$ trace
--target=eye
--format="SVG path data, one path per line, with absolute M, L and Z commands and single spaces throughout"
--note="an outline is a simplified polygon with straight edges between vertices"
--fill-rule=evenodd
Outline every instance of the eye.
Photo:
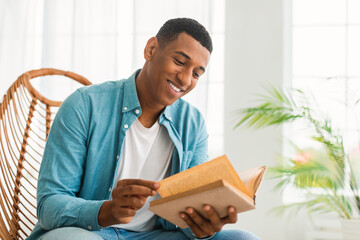
M 180 66 L 184 65 L 184 62 L 181 61 L 175 58 L 174 57 L 175 64 L 179 65 Z
M 195 79 L 199 79 L 200 75 L 196 72 L 193 72 L 193 75 Z

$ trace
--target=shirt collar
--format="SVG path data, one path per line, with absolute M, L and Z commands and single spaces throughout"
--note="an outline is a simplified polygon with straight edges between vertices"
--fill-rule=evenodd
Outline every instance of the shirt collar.
M 175 107 L 175 106 L 177 102 L 177 101 L 175 102 L 171 105 L 166 107 L 161 115 L 162 117 L 163 115 L 165 119 L 166 118 L 168 121 L 173 122 L 172 112 Z
M 129 78 L 125 80 L 124 86 L 124 90 L 123 97 L 124 95 L 123 101 L 122 112 L 126 112 L 131 111 L 136 108 L 138 108 L 140 111 L 140 104 L 138 99 L 135 81 L 136 77 L 140 72 L 141 69 L 139 69 L 133 73 Z

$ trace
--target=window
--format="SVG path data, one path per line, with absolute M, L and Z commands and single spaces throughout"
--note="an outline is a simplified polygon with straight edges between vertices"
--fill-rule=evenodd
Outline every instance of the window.
M 355 157 L 359 158 L 359 123 L 354 113 L 359 110 L 359 105 L 354 104 L 360 97 L 360 15 L 357 13 L 360 8 L 360 1 L 356 0 L 293 0 L 292 7 L 292 86 L 312 94 L 318 106 L 317 107 L 324 115 L 329 117 L 334 127 L 340 129 L 343 133 L 345 146 Z M 316 148 L 303 131 L 304 127 L 299 123 L 292 132 L 292 139 L 299 146 L 303 148 Z M 354 167 L 359 170 L 359 165 Z

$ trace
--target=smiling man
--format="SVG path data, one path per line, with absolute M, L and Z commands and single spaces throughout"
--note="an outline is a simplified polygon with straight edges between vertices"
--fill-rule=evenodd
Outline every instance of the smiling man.
M 223 225 L 237 222 L 236 209 L 229 205 L 227 217 L 220 219 L 208 204 L 203 207 L 210 220 L 203 219 L 191 206 L 184 212 L 178 213 L 191 228 L 181 229 L 148 211 L 149 202 L 157 197 L 158 182 L 164 178 L 207 161 L 207 134 L 204 121 L 199 111 L 180 98 L 192 90 L 206 70 L 212 49 L 211 39 L 205 28 L 195 20 L 184 18 L 168 20 L 161 28 L 156 36 L 149 39 L 144 50 L 145 63 L 142 69 L 137 71 L 128 79 L 80 88 L 65 100 L 57 114 L 50 132 L 39 174 L 37 214 L 39 221 L 29 239 L 85 239 L 89 240 L 102 239 L 196 239 L 200 238 L 213 239 L 259 239 L 251 233 L 238 230 L 222 230 Z

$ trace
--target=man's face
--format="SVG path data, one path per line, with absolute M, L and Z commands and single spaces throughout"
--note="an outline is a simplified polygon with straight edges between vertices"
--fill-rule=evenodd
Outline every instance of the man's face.
M 152 100 L 164 107 L 172 104 L 178 99 L 191 91 L 196 85 L 201 75 L 204 73 L 210 57 L 210 52 L 196 40 L 186 33 L 181 33 L 175 40 L 162 47 L 157 46 L 156 50 L 153 55 L 148 61 L 147 76 L 148 76 L 147 87 Z

